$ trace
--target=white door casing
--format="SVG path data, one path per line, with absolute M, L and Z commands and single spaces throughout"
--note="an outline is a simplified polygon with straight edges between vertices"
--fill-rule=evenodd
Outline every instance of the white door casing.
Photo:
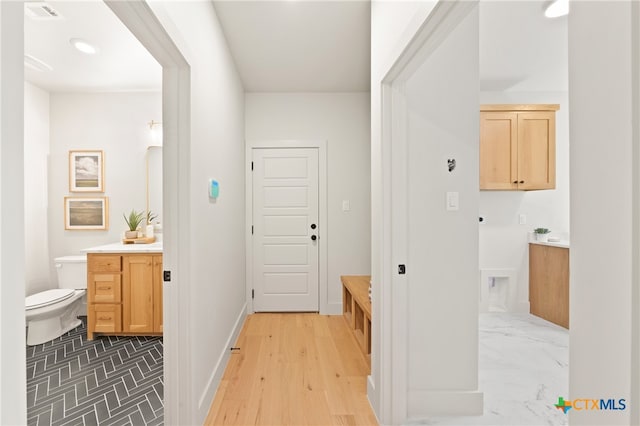
M 318 237 L 319 228 L 324 224 L 319 223 L 319 199 L 318 148 L 256 148 L 252 154 L 253 218 L 252 222 L 253 268 L 253 311 L 319 311 L 319 245 L 323 243 Z
M 372 360 L 380 359 L 380 378 L 373 378 L 380 391 L 369 385 L 370 399 L 375 400 L 375 391 L 380 397 L 379 405 L 382 416 L 381 423 L 398 424 L 406 423 L 410 419 L 426 418 L 434 413 L 469 415 L 482 410 L 482 393 L 474 390 L 456 391 L 431 390 L 422 383 L 411 385 L 412 379 L 410 364 L 411 331 L 410 310 L 412 291 L 420 287 L 420 282 L 424 277 L 416 273 L 419 269 L 416 245 L 427 245 L 429 240 L 422 232 L 412 233 L 415 229 L 421 229 L 415 215 L 410 215 L 415 209 L 417 198 L 409 196 L 411 191 L 433 183 L 423 177 L 424 170 L 417 167 L 410 168 L 412 147 L 409 142 L 409 116 L 406 83 L 425 62 L 477 6 L 477 2 L 439 2 L 424 21 L 412 39 L 382 80 L 382 156 L 384 201 L 383 234 L 389 246 L 383 248 L 382 284 L 379 323 L 380 330 L 379 341 L 373 341 Z M 419 318 L 428 318 L 427 323 L 437 323 L 441 318 L 428 311 Z M 406 275 L 399 272 L 399 264 L 406 265 Z M 467 72 L 478 72 L 472 68 Z M 477 331 L 477 324 L 472 328 Z

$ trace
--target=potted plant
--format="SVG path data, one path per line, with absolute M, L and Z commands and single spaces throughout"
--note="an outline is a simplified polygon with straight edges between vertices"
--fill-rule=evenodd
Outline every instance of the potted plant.
M 123 213 L 124 218 L 129 230 L 125 232 L 125 238 L 130 239 L 137 238 L 138 232 L 138 227 L 141 225 L 145 218 L 144 212 L 136 212 L 135 210 L 131 210 L 128 217 Z
M 536 240 L 540 242 L 547 242 L 548 240 L 549 233 L 552 232 L 547 228 L 537 228 L 533 230 L 536 236 Z

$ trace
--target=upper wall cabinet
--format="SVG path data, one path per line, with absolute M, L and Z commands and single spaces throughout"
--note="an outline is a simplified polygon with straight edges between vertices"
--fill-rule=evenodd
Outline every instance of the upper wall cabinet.
M 555 188 L 555 113 L 560 107 L 556 104 L 546 104 L 542 105 L 482 105 L 480 111 L 480 190 L 538 190 Z

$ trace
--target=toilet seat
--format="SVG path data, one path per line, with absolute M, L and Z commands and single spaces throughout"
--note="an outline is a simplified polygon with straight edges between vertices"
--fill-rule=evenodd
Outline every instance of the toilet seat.
M 54 304 L 61 301 L 65 300 L 71 297 L 75 294 L 75 290 L 71 289 L 51 289 L 26 297 L 25 302 L 25 307 L 27 311 L 38 308 Z

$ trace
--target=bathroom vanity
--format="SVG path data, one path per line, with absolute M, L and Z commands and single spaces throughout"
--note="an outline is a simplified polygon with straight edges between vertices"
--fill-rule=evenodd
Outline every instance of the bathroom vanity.
M 91 341 L 96 333 L 108 335 L 162 335 L 163 328 L 162 314 L 163 310 L 162 299 L 162 242 L 150 244 L 128 244 L 116 243 L 87 249 L 87 285 L 88 289 L 87 306 L 87 339 Z
M 568 242 L 549 243 L 533 242 L 529 244 L 529 290 L 530 310 L 531 314 L 535 315 L 568 329 L 569 325 L 569 247 Z

